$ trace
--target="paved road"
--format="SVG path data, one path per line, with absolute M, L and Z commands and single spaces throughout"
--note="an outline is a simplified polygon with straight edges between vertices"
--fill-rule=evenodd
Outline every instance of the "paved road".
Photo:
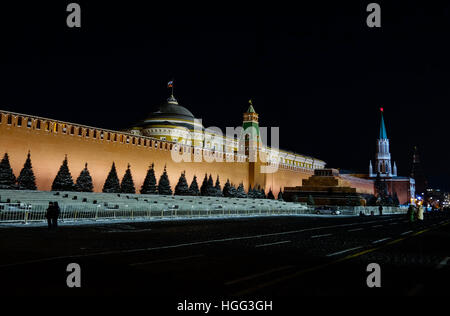
M 450 280 L 450 215 L 431 216 L 421 223 L 408 223 L 404 216 L 332 217 L 299 217 L 291 216 L 210 220 L 194 220 L 178 222 L 149 222 L 60 227 L 55 233 L 40 227 L 0 227 L 0 262 L 1 294 L 119 294 L 182 297 L 190 296 L 201 297 L 248 296 L 260 297 L 314 295 L 448 295 L 446 280 Z M 68 288 L 66 284 L 66 267 L 71 262 L 79 263 L 82 272 L 80 289 Z M 373 262 L 381 266 L 381 288 L 366 287 L 367 265 Z

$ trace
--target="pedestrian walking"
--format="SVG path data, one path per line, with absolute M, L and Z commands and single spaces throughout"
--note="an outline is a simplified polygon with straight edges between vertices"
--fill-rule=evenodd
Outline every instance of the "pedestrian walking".
M 60 209 L 58 203 L 59 202 L 54 202 L 53 205 L 54 210 L 52 220 L 52 227 L 56 229 L 58 225 L 58 218 L 60 214 Z
M 378 209 L 379 211 L 379 215 L 382 215 L 383 208 L 381 204 Z
M 419 205 L 417 212 L 417 219 L 421 221 L 425 220 L 424 219 L 424 209 L 422 205 Z
M 49 202 L 49 205 L 46 212 L 45 216 L 47 219 L 48 225 L 48 229 L 49 231 L 52 227 L 52 219 L 54 216 L 54 207 L 53 202 Z

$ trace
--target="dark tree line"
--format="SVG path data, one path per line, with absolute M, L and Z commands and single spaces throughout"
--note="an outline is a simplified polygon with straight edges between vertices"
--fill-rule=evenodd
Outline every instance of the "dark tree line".
M 145 178 L 139 192 L 143 194 L 179 195 L 190 196 L 233 197 L 240 198 L 271 199 L 275 199 L 271 188 L 267 195 L 261 187 L 253 188 L 250 187 L 246 194 L 243 183 L 240 183 L 237 187 L 228 180 L 222 188 L 218 175 L 214 183 L 212 175 L 205 174 L 202 184 L 199 188 L 196 175 L 195 174 L 192 181 L 189 186 L 183 170 L 173 193 L 167 172 L 166 165 L 162 174 L 157 183 L 153 162 L 149 167 Z M 6 152 L 0 163 L 0 189 L 11 189 L 36 190 L 36 180 L 33 172 L 30 153 L 28 153 L 27 158 L 17 180 L 10 165 L 8 154 Z M 89 171 L 87 162 L 74 183 L 69 169 L 67 155 L 66 155 L 58 172 L 53 181 L 51 191 L 66 191 L 93 192 L 93 181 Z M 131 171 L 131 167 L 129 163 L 121 182 L 119 179 L 114 161 L 102 189 L 103 193 L 135 193 L 136 191 Z M 281 189 L 278 195 L 278 200 L 283 200 Z

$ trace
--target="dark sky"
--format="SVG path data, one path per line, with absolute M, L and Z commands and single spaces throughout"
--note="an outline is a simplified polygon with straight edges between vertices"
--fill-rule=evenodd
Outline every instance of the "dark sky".
M 66 6 L 70 1 L 52 5 L 37 1 L 32 5 L 2 6 L 0 13 L 0 109 L 42 116 L 110 129 L 122 128 L 142 119 L 167 97 L 166 81 L 174 77 L 178 101 L 203 120 L 204 126 L 239 126 L 247 106 L 248 98 L 252 98 L 262 126 L 280 126 L 282 148 L 317 157 L 326 161 L 328 166 L 367 172 L 369 160 L 374 158 L 376 140 L 379 129 L 379 107 L 384 106 L 387 132 L 391 142 L 391 152 L 401 176 L 410 174 L 413 145 L 420 147 L 425 170 L 432 186 L 450 190 L 447 107 L 450 103 L 450 8 L 433 4 L 392 1 L 378 1 L 382 10 L 382 28 L 370 29 L 366 26 L 366 6 L 371 1 L 320 1 L 316 7 L 290 3 L 276 2 L 264 7 L 261 1 L 244 7 L 242 2 L 210 2 L 206 4 L 182 6 L 170 1 L 164 6 L 152 4 L 147 7 L 128 1 L 120 3 L 81 1 L 82 29 L 66 28 Z

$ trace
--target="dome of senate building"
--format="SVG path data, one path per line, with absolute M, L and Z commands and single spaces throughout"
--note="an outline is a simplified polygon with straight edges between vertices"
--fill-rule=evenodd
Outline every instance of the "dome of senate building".
M 149 115 L 148 119 L 157 118 L 170 118 L 190 120 L 194 121 L 195 117 L 189 110 L 179 104 L 172 94 L 167 100 L 167 102 L 161 105 L 158 110 L 154 112 Z
M 201 123 L 195 121 L 194 115 L 186 108 L 178 103 L 174 96 L 171 95 L 166 102 L 157 107 L 156 111 L 151 113 L 142 121 L 138 125 L 133 127 L 132 130 L 140 131 L 138 132 L 143 135 L 166 139 L 167 140 L 178 140 L 185 139 L 190 131 L 198 130 L 202 131 L 203 127 Z

